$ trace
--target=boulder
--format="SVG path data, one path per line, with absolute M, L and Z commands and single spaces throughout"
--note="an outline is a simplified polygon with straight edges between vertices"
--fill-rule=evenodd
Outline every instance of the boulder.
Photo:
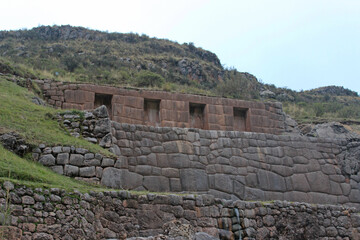
M 93 115 L 99 118 L 107 118 L 109 117 L 107 107 L 104 105 L 101 106 L 97 108 L 93 111 Z

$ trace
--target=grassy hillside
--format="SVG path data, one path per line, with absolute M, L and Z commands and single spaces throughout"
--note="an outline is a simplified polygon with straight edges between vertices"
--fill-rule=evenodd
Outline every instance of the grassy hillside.
M 59 112 L 51 108 L 36 105 L 30 101 L 34 94 L 26 89 L 4 79 L 4 77 L 0 75 L 0 133 L 14 131 L 20 134 L 28 143 L 33 144 L 45 143 L 48 145 L 71 145 L 88 148 L 95 152 L 100 152 L 106 155 L 110 155 L 110 153 L 98 146 L 81 139 L 74 138 L 64 132 L 57 122 L 51 117 Z M 0 145 L 0 181 L 10 180 L 15 183 L 23 184 L 31 187 L 58 188 L 69 190 L 77 189 L 81 191 L 97 190 L 102 190 L 102 188 L 80 182 L 70 178 L 54 173 L 50 169 L 30 160 L 30 155 L 25 158 L 21 158 L 5 149 Z
M 33 92 L 19 86 L 12 82 L 7 81 L 4 76 L 0 76 L 0 133 L 15 131 L 21 135 L 28 143 L 36 145 L 41 143 L 45 143 L 48 145 L 72 145 L 80 147 L 84 147 L 92 151 L 99 152 L 109 155 L 110 153 L 97 145 L 92 144 L 82 139 L 75 138 L 65 133 L 53 117 L 61 111 L 51 108 L 37 105 L 31 102 L 31 98 L 35 96 Z
M 306 91 L 297 92 L 292 90 L 261 83 L 251 74 L 239 72 L 235 69 L 224 69 L 216 55 L 209 51 L 196 47 L 191 43 L 180 44 L 164 39 L 151 38 L 145 35 L 100 32 L 79 27 L 65 26 L 42 26 L 30 30 L 8 31 L 0 31 L 0 73 L 16 75 L 26 78 L 47 78 L 65 81 L 89 82 L 119 86 L 129 86 L 153 88 L 163 90 L 225 97 L 241 99 L 279 101 L 283 103 L 285 112 L 300 122 L 347 121 L 359 122 L 360 114 L 360 99 L 357 93 L 347 89 L 332 86 Z M 273 95 L 267 96 L 261 94 L 266 90 L 272 91 Z
M 58 188 L 67 190 L 72 191 L 76 189 L 83 192 L 91 191 L 98 191 L 106 189 L 96 186 L 87 184 L 55 173 L 48 168 L 41 165 L 35 162 L 21 158 L 5 149 L 0 145 L 0 180 L 1 182 L 9 180 L 11 182 L 36 188 Z

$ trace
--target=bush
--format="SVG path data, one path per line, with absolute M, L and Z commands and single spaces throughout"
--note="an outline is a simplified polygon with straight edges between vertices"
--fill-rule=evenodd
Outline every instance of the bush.
M 161 87 L 164 82 L 164 78 L 158 74 L 148 71 L 142 71 L 137 74 L 135 84 L 138 87 Z

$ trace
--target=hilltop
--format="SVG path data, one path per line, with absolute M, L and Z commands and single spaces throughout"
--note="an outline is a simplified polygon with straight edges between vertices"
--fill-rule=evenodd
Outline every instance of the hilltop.
M 104 32 L 66 25 L 67 26 L 42 26 L 28 30 L 0 31 L 0 73 L 20 76 L 26 78 L 53 79 L 62 81 L 87 82 L 117 86 L 131 86 L 169 91 L 226 97 L 239 99 L 277 101 L 282 102 L 286 113 L 300 122 L 352 121 L 356 123 L 360 116 L 360 98 L 356 92 L 337 86 L 322 87 L 308 91 L 297 92 L 292 90 L 262 83 L 254 75 L 223 67 L 220 60 L 216 54 L 198 47 L 191 43 L 180 44 L 166 39 L 159 39 L 133 33 L 112 33 Z

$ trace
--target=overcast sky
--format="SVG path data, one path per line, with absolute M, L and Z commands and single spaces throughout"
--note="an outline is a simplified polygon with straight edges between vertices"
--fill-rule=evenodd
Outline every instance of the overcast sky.
M 60 1 L 24 0 L 1 0 L 0 30 L 28 29 L 42 25 L 62 25 L 67 24 L 114 32 L 132 32 L 182 42 L 192 42 L 197 46 L 216 53 L 223 65 L 254 74 L 259 79 L 266 83 L 274 84 L 279 87 L 286 87 L 296 90 L 306 90 L 322 86 L 333 85 L 343 86 L 360 93 L 360 0 L 176 0 L 108 0 L 96 1 L 64 0 Z

